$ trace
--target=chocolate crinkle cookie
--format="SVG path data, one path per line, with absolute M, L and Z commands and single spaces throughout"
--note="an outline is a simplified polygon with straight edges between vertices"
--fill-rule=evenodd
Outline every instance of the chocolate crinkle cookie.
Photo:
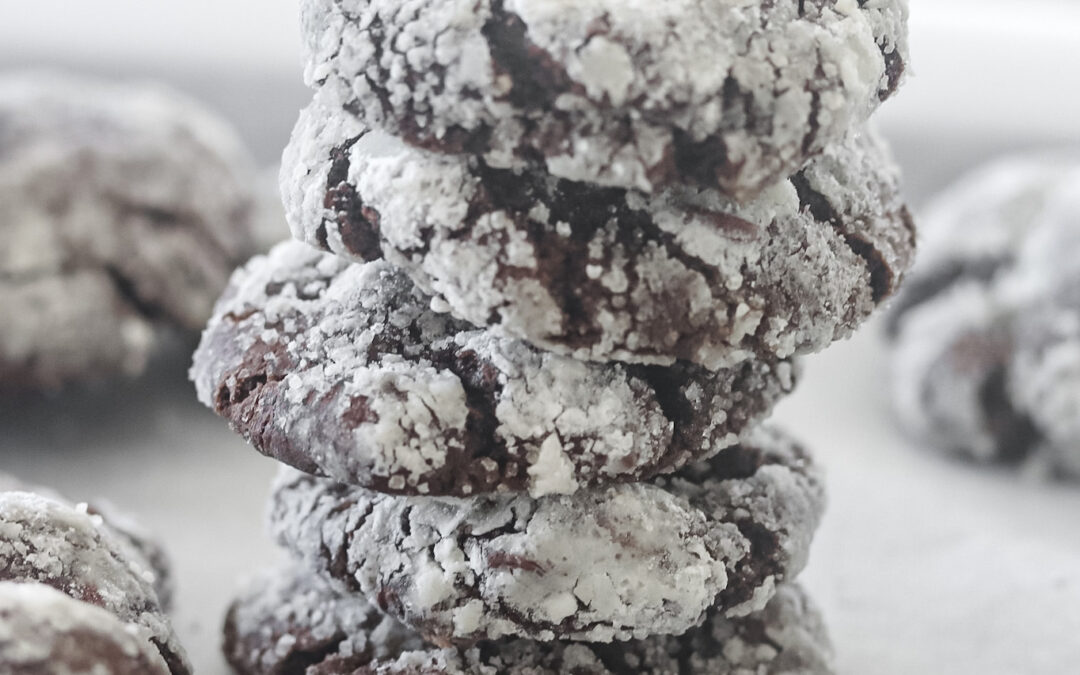
M 117 659 L 107 672 L 157 672 L 186 675 L 191 672 L 184 650 L 177 641 L 156 588 L 159 579 L 168 577 L 161 569 L 160 548 L 144 540 L 125 523 L 115 526 L 85 504 L 72 504 L 49 494 L 30 493 L 6 476 L 0 495 L 0 608 L 0 671 L 21 673 L 70 672 L 61 668 L 43 671 L 37 659 L 58 659 L 57 664 L 68 664 L 71 673 L 98 673 L 94 665 L 98 659 Z M 43 585 L 67 597 L 42 589 Z M 86 646 L 80 656 L 80 643 Z
M 820 614 L 798 586 L 782 586 L 764 609 L 734 620 L 710 610 L 703 623 L 680 636 L 657 636 L 622 643 L 596 644 L 510 639 L 457 648 L 438 648 L 386 615 L 357 595 L 340 595 L 299 569 L 285 568 L 258 577 L 231 606 L 225 625 L 225 655 L 239 675 L 415 675 L 422 672 L 450 675 L 738 675 L 829 675 L 832 652 Z
M 435 154 L 411 147 L 325 106 L 321 96 L 302 113 L 283 161 L 281 179 L 287 217 L 297 239 L 352 260 L 384 258 L 399 267 L 452 314 L 477 325 L 489 325 L 544 349 L 582 359 L 658 363 L 687 360 L 715 370 L 751 358 L 780 358 L 817 351 L 850 334 L 897 288 L 914 255 L 914 227 L 900 194 L 900 175 L 884 145 L 869 131 L 855 133 L 828 148 L 799 173 L 770 187 L 742 206 L 709 188 L 673 187 L 651 195 L 559 179 L 537 169 L 498 169 L 477 157 Z
M 1080 475 L 1080 432 L 1075 421 L 1080 415 L 1080 275 L 1080 159 L 1059 155 L 1007 158 L 974 173 L 941 196 L 927 212 L 925 253 L 891 314 L 889 327 L 893 348 L 894 397 L 898 416 L 907 430 L 936 447 L 984 461 L 1029 461 L 1052 472 Z
M 714 372 L 685 362 L 661 366 L 589 363 L 555 355 L 431 310 L 432 299 L 416 288 L 405 274 L 385 261 L 355 264 L 290 241 L 236 273 L 205 332 L 191 371 L 201 400 L 224 417 L 260 451 L 307 472 L 384 492 L 419 495 L 463 495 L 524 490 L 535 496 L 573 491 L 593 485 L 640 480 L 709 456 L 732 444 L 794 386 L 795 369 L 788 360 L 749 360 L 729 369 Z
M 0 299 L 0 391 L 53 390 L 71 383 L 142 371 L 164 326 L 192 333 L 202 326 L 234 265 L 254 253 L 254 169 L 234 132 L 193 102 L 155 85 L 108 83 L 43 72 L 0 75 Z
M 546 641 L 560 639 L 606 642 L 682 633 L 701 622 L 710 608 L 726 617 L 740 617 L 763 609 L 780 584 L 802 570 L 824 503 L 821 478 L 802 448 L 777 431 L 763 427 L 740 445 L 724 450 L 710 460 L 648 482 L 582 490 L 572 495 L 532 499 L 525 495 L 475 497 L 468 499 L 390 496 L 285 469 L 273 492 L 270 525 L 277 539 L 299 562 L 344 593 L 363 593 L 371 602 L 439 644 L 466 644 L 476 640 L 514 636 Z
M 304 0 L 303 28 L 307 46 L 307 82 L 328 92 L 335 106 L 416 146 L 444 152 L 477 154 L 492 166 L 507 167 L 519 161 L 543 162 L 553 175 L 572 180 L 651 191 L 675 183 L 698 183 L 744 200 L 789 175 L 863 121 L 898 88 L 907 66 L 906 0 L 815 0 L 804 2 L 680 0 L 675 2 L 520 0 Z

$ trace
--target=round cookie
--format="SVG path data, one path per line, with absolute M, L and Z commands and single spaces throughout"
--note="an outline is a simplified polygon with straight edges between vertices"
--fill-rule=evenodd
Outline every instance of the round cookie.
M 890 314 L 894 403 L 903 428 L 937 447 L 984 461 L 1036 460 L 1071 473 L 1075 444 L 1060 440 L 1071 408 L 1067 356 L 1071 339 L 1069 290 L 1076 282 L 1076 261 L 1080 256 L 1080 237 L 1076 222 L 1080 207 L 1080 162 L 1063 154 L 1006 158 L 972 173 L 937 199 L 925 214 L 925 251 Z
M 383 260 L 357 265 L 289 241 L 237 272 L 215 312 L 195 356 L 192 374 L 201 401 L 221 414 L 260 451 L 307 472 L 388 493 L 446 495 L 528 491 L 532 496 L 571 492 L 591 485 L 640 480 L 710 455 L 737 442 L 738 435 L 764 417 L 777 400 L 792 389 L 795 372 L 789 361 L 750 361 L 718 373 L 685 363 L 663 366 L 588 363 L 544 352 L 431 310 L 432 299 L 420 292 L 402 272 Z
M 61 504 L 70 509 L 83 510 L 90 516 L 99 516 L 101 520 L 97 527 L 108 532 L 131 549 L 125 554 L 129 557 L 141 556 L 138 562 L 143 569 L 152 572 L 154 579 L 154 588 L 163 609 L 169 611 L 172 602 L 173 594 L 172 566 L 168 555 L 160 543 L 138 522 L 109 503 L 99 500 L 92 504 L 77 505 L 49 488 L 28 484 L 11 475 L 0 472 L 0 494 L 11 492 L 28 492 Z
M 0 316 L 12 318 L 0 326 L 0 390 L 57 389 L 69 383 L 120 374 L 135 375 L 144 369 L 163 325 L 194 333 L 203 325 L 233 266 L 253 252 L 253 174 L 249 159 L 232 130 L 191 101 L 155 85 L 107 83 L 42 72 L 0 75 L 0 235 Z
M 659 636 L 610 645 L 561 642 L 542 643 L 514 639 L 454 649 L 433 647 L 359 597 L 339 595 L 321 586 L 302 571 L 287 569 L 257 578 L 231 606 L 225 625 L 224 654 L 239 675 L 387 675 L 428 672 L 450 675 L 495 675 L 502 672 L 523 675 L 629 675 L 826 675 L 831 672 L 831 649 L 821 616 L 798 586 L 781 586 L 765 609 L 740 619 L 729 619 L 711 611 L 702 625 L 679 637 Z
M 91 604 L 74 599 L 49 586 L 35 583 L 15 583 L 0 581 L 0 671 L 10 675 L 169 675 L 173 672 L 151 641 L 105 610 Z
M 884 146 L 870 133 L 857 134 L 825 151 L 804 170 L 740 207 L 714 190 L 676 187 L 651 195 L 560 180 L 540 171 L 495 169 L 475 158 L 425 153 L 367 128 L 316 101 L 302 113 L 283 160 L 281 181 L 287 216 L 296 238 L 355 261 L 386 257 L 459 318 L 526 340 L 543 349 L 583 359 L 665 364 L 681 359 L 715 369 L 732 366 L 752 356 L 775 358 L 816 351 L 852 333 L 896 288 L 914 256 L 914 229 L 899 192 L 899 175 Z
M 572 3 L 559 0 L 305 0 L 301 14 L 307 49 L 306 81 L 327 91 L 336 110 L 343 109 L 416 146 L 445 152 L 483 155 L 490 165 L 506 167 L 520 160 L 545 162 L 551 174 L 572 180 L 649 191 L 677 183 L 699 183 L 743 200 L 799 169 L 807 160 L 860 124 L 898 87 L 906 67 L 907 0 L 778 2 L 646 1 L 594 0 Z
M 85 507 L 72 507 L 45 497 L 25 492 L 2 492 L 0 500 L 0 582 L 36 582 L 50 586 L 79 601 L 100 607 L 127 626 L 128 631 L 154 646 L 173 675 L 187 675 L 191 670 L 183 649 L 179 644 L 154 589 L 155 575 L 141 555 L 122 538 L 114 535 L 100 516 L 90 514 Z
M 792 579 L 802 568 L 823 507 L 823 490 L 819 475 L 801 448 L 773 430 L 759 430 L 747 441 L 704 462 L 650 482 L 583 490 L 571 495 L 531 499 L 523 495 L 476 497 L 468 499 L 390 496 L 286 470 L 279 478 L 272 497 L 270 529 L 295 558 L 345 592 L 357 592 L 438 644 L 467 644 L 475 640 L 514 636 L 546 641 L 557 639 L 603 642 L 682 633 L 699 624 L 712 606 L 725 617 L 742 616 L 763 608 L 780 582 Z

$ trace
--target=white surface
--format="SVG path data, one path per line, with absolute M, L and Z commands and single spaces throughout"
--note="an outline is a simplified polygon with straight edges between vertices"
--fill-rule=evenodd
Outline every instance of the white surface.
M 830 618 L 843 675 L 1059 675 L 1080 671 L 1080 486 L 1034 484 L 1007 472 L 956 464 L 909 444 L 894 431 L 885 407 L 881 346 L 873 329 L 808 361 L 808 374 L 798 393 L 782 405 L 777 417 L 813 445 L 830 471 L 831 507 L 805 578 Z M 276 554 L 262 534 L 263 501 L 275 465 L 254 453 L 195 401 L 180 360 L 160 367 L 154 380 L 48 401 L 0 404 L 0 468 L 58 487 L 76 498 L 102 494 L 137 513 L 164 536 L 177 564 L 179 591 L 177 626 L 201 674 L 225 673 L 218 651 L 220 620 L 238 576 L 267 564 Z M 912 0 L 916 75 L 897 100 L 886 105 L 881 118 L 908 173 L 912 194 L 920 198 L 967 165 L 1003 150 L 1080 139 L 1080 59 L 1072 55 L 1080 29 L 1080 4 L 1067 0 Z M 294 1 L 239 0 L 172 2 L 39 0 L 6 10 L 0 25 L 0 67 L 48 63 L 88 66 L 100 73 L 162 74 L 231 115 L 264 160 L 276 157 L 307 94 L 299 83 Z
M 883 348 L 872 326 L 857 337 L 809 360 L 807 376 L 797 394 L 782 404 L 776 418 L 807 441 L 829 470 L 830 507 L 805 576 L 810 591 L 825 608 L 838 649 L 839 672 L 848 675 L 891 675 L 931 673 L 954 675 L 1062 675 L 1080 670 L 1080 485 L 1039 483 L 1013 472 L 955 462 L 908 441 L 897 432 L 887 408 Z

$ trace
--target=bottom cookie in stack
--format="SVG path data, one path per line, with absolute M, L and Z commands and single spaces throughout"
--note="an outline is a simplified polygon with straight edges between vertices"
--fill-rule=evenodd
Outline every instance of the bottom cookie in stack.
M 512 639 L 455 648 L 438 648 L 356 595 L 338 594 L 305 572 L 290 568 L 267 573 L 255 580 L 233 604 L 226 619 L 224 649 L 228 661 L 240 675 L 490 675 L 513 673 L 520 675 L 630 675 L 814 675 L 830 673 L 831 648 L 821 616 L 799 586 L 783 585 L 764 609 L 742 618 L 726 619 L 720 611 L 709 611 L 703 624 L 680 636 L 657 636 L 627 642 L 600 644 Z

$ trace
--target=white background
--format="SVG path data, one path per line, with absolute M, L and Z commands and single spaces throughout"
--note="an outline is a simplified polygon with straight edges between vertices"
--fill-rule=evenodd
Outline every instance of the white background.
M 804 579 L 827 612 L 837 646 L 839 671 L 846 675 L 1059 675 L 1080 671 L 1080 486 L 1044 485 L 1001 470 L 976 469 L 938 457 L 899 436 L 888 416 L 882 347 L 873 324 L 857 337 L 809 360 L 803 387 L 778 411 L 778 419 L 813 445 L 830 472 L 831 509 Z M 186 359 L 183 347 L 147 380 L 45 401 L 0 406 L 0 468 L 55 485 L 76 498 L 102 494 L 137 512 L 164 537 L 177 562 L 180 589 L 177 626 L 201 673 L 224 673 L 216 648 L 222 611 L 239 576 L 268 564 L 276 554 L 261 533 L 266 484 L 275 467 L 230 434 L 221 421 L 199 407 L 183 375 Z M 914 77 L 879 118 L 907 172 L 910 198 L 917 205 L 966 166 L 1003 151 L 1076 142 L 1080 137 L 1080 59 L 1073 54 L 1080 38 L 1080 3 L 1021 0 L 912 0 Z M 162 77 L 203 98 L 232 119 L 263 161 L 274 161 L 307 94 L 300 83 L 295 5 L 285 0 L 188 0 L 184 2 L 40 0 L 5 4 L 0 21 L 0 67 L 61 64 L 106 74 Z

